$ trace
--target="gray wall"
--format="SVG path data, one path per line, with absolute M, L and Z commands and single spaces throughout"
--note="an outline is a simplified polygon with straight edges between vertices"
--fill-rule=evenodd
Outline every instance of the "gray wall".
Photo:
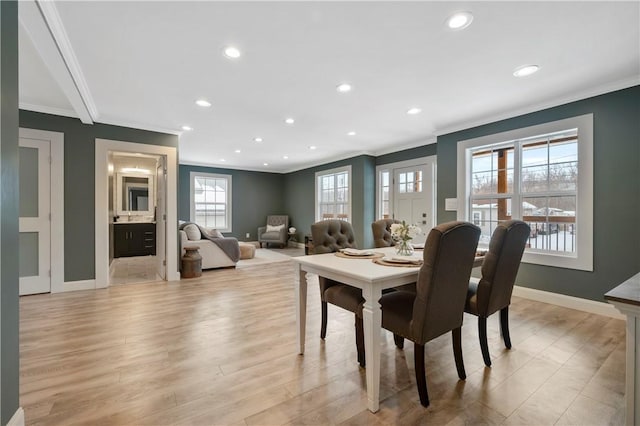
M 18 137 L 18 3 L 14 1 L 0 1 L 0 179 L 0 335 L 0 424 L 7 424 L 19 406 L 19 315 L 18 292 Z
M 218 168 L 183 165 L 179 165 L 178 216 L 181 220 L 190 221 L 190 172 L 227 174 L 232 176 L 232 232 L 224 235 L 235 237 L 242 241 L 246 241 L 245 233 L 250 233 L 249 241 L 257 241 L 257 227 L 265 226 L 267 215 L 282 214 L 289 214 L 285 208 L 284 197 L 285 197 L 284 178 L 283 174 L 246 171 Z M 297 226 L 290 217 L 291 226 Z
M 20 127 L 60 132 L 64 134 L 64 211 L 65 281 L 89 280 L 95 278 L 95 142 L 96 138 L 165 146 L 178 147 L 178 136 L 123 127 L 101 124 L 85 125 L 78 119 L 20 110 Z
M 637 174 L 640 169 L 640 85 L 631 88 L 595 97 L 438 137 L 437 149 L 438 163 L 438 214 L 439 222 L 454 220 L 457 213 L 444 211 L 444 198 L 456 198 L 457 141 L 463 140 L 590 113 L 594 116 L 594 272 L 589 272 L 527 264 L 522 264 L 517 280 L 518 284 L 536 289 L 599 301 L 603 301 L 603 294 L 640 270 L 640 228 L 637 223 L 640 211 L 640 179 Z
M 298 241 L 303 241 L 304 235 L 310 233 L 310 225 L 315 222 L 315 172 L 351 165 L 352 169 L 352 223 L 358 247 L 363 248 L 373 248 L 373 238 L 371 230 L 371 224 L 375 217 L 375 186 L 376 182 L 375 171 L 375 157 L 363 155 L 291 173 L 285 175 L 285 209 L 295 221 L 295 225 L 298 230 Z
M 376 157 L 376 166 L 381 165 L 410 160 L 425 157 L 432 156 L 437 154 L 437 148 L 436 143 L 422 146 L 391 153 Z

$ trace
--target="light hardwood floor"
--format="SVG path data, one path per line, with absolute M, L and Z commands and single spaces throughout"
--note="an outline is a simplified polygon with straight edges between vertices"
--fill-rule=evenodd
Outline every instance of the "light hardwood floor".
M 459 425 L 464 424 L 565 424 L 588 425 L 622 424 L 624 420 L 624 325 L 622 321 L 514 297 L 510 310 L 513 350 L 505 350 L 499 336 L 498 318 L 490 318 L 488 331 L 493 368 L 485 368 L 479 348 L 475 316 L 466 316 L 463 331 L 463 350 L 468 380 L 458 381 L 448 334 L 426 344 L 426 367 L 431 406 L 426 409 L 420 406 L 414 380 L 412 344 L 407 344 L 404 352 L 396 349 L 391 335 L 385 332 L 382 345 L 380 411 L 374 415 L 366 409 L 365 373 L 356 362 L 353 315 L 331 306 L 326 342 L 319 338 L 320 307 L 318 290 L 311 282 L 309 292 L 306 355 L 297 356 L 292 261 L 249 268 L 206 271 L 201 278 L 168 283 L 160 282 L 111 287 L 103 290 L 21 297 L 20 349 L 21 405 L 25 410 L 27 424 L 95 424 L 106 425 L 225 424 L 234 425 L 327 424 L 364 425 L 411 424 Z

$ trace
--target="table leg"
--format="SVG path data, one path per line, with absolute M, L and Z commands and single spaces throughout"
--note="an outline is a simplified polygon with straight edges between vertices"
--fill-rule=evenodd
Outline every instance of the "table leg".
M 295 286 L 296 319 L 297 323 L 297 341 L 300 354 L 304 354 L 305 344 L 306 322 L 307 291 L 307 286 L 306 271 L 302 270 L 300 265 L 297 265 L 298 272 L 294 274 Z
M 363 310 L 363 318 L 365 349 L 367 395 L 368 399 L 368 407 L 371 412 L 377 412 L 379 408 L 380 380 L 380 354 L 381 320 L 382 313 L 378 302 L 381 296 L 381 287 L 372 285 L 363 290 L 363 296 L 365 299 Z

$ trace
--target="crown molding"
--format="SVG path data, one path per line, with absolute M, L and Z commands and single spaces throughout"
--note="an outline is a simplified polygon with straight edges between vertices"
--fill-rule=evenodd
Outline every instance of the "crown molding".
M 75 112 L 76 116 L 85 124 L 92 124 L 93 120 L 89 111 L 66 64 L 64 59 L 61 54 L 57 43 L 52 34 L 38 4 L 34 1 L 21 1 L 19 9 L 19 19 L 20 23 L 31 40 L 38 54 L 51 74 L 52 77 L 59 86 Z
M 640 75 L 608 83 L 581 91 L 575 92 L 569 95 L 560 96 L 543 102 L 516 109 L 511 109 L 502 113 L 491 115 L 478 119 L 460 122 L 447 126 L 437 130 L 436 135 L 440 136 L 492 123 L 551 108 L 620 90 L 635 86 L 640 84 Z
M 172 129 L 159 126 L 145 124 L 137 122 L 123 120 L 116 118 L 102 116 L 97 123 L 130 128 L 149 131 L 160 133 L 175 135 L 181 135 L 183 131 L 179 131 L 175 129 Z
M 74 118 L 78 118 L 78 116 L 74 110 L 67 109 L 48 106 L 44 106 L 23 102 L 19 102 L 19 109 L 24 110 L 61 116 L 69 117 Z
M 99 115 L 83 73 L 56 7 L 55 2 L 51 1 L 36 0 L 43 17 L 48 26 L 52 36 L 66 65 L 71 78 L 74 82 L 82 100 L 89 114 L 94 121 L 98 119 Z

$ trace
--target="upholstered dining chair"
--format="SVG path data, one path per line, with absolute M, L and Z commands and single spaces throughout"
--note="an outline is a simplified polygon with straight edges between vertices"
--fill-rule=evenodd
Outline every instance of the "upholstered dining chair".
M 478 316 L 478 330 L 481 349 L 485 365 L 491 367 L 491 360 L 488 347 L 486 322 L 488 317 L 499 310 L 502 336 L 507 349 L 511 348 L 511 344 L 508 323 L 508 308 L 510 304 L 513 287 L 525 247 L 530 234 L 530 228 L 525 222 L 517 220 L 512 220 L 498 224 L 492 235 L 487 252 L 482 263 L 480 281 L 472 280 L 469 285 L 465 308 L 465 312 Z
M 396 223 L 400 223 L 400 221 L 393 219 L 382 219 L 372 222 L 372 233 L 373 231 L 374 244 L 376 248 L 388 247 L 393 245 L 394 241 L 391 235 L 390 229 L 392 224 Z
M 344 248 L 357 248 L 354 232 L 350 223 L 345 221 L 332 219 L 319 221 L 311 225 L 311 230 L 314 246 L 314 254 L 320 254 L 336 252 Z M 361 290 L 324 277 L 319 277 L 321 304 L 321 331 L 320 336 L 323 340 L 326 336 L 327 322 L 327 304 L 331 303 L 355 314 L 360 304 L 364 301 Z M 364 336 L 362 320 L 355 315 L 356 343 L 358 354 L 358 362 L 364 367 Z
M 462 381 L 466 378 L 462 354 L 461 331 L 466 295 L 481 229 L 471 223 L 455 221 L 438 225 L 430 231 L 426 241 L 423 256 L 423 264 L 419 272 L 416 293 L 405 291 L 396 291 L 382 295 L 379 302 L 382 310 L 382 327 L 392 332 L 396 335 L 414 342 L 414 361 L 417 386 L 421 404 L 427 408 L 429 401 L 425 372 L 424 347 L 427 342 L 451 331 L 452 335 L 454 357 L 458 375 Z M 362 318 L 362 306 L 358 311 L 357 315 Z

